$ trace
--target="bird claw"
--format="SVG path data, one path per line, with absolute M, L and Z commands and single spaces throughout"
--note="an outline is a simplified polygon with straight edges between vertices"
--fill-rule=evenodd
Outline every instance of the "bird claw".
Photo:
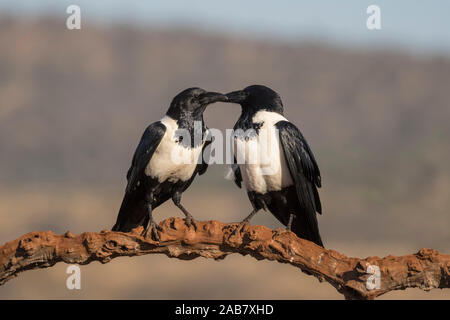
M 158 231 L 162 231 L 162 227 L 157 224 L 153 221 L 152 220 L 144 231 L 142 235 L 145 239 L 146 238 L 150 235 L 152 240 L 159 241 L 160 241 L 160 237 L 158 233 Z
M 284 232 L 291 231 L 287 228 L 284 229 L 284 230 L 280 228 L 276 228 L 273 232 L 273 237 L 277 237 L 281 235 Z
M 193 215 L 187 215 L 185 219 L 185 221 L 186 225 L 190 228 L 192 225 L 196 231 L 197 229 L 197 225 L 193 217 L 191 216 Z
M 249 225 L 249 221 L 244 219 L 244 220 L 239 223 L 231 234 L 232 235 L 237 235 L 245 226 Z

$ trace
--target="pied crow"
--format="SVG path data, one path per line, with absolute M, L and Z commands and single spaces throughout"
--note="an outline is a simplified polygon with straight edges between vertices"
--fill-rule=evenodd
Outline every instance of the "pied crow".
M 197 174 L 202 175 L 206 170 L 208 165 L 203 158 L 203 150 L 211 141 L 207 140 L 208 129 L 203 119 L 203 113 L 208 105 L 215 102 L 227 102 L 227 96 L 214 92 L 208 92 L 200 88 L 189 88 L 178 94 L 172 101 L 166 114 L 161 120 L 151 124 L 146 128 L 134 154 L 131 165 L 127 174 L 127 184 L 124 196 L 113 231 L 127 232 L 138 226 L 144 226 L 144 237 L 150 230 L 152 238 L 159 239 L 158 231 L 160 227 L 153 221 L 152 211 L 167 200 L 172 199 L 173 203 L 185 214 L 187 226 L 194 224 L 192 215 L 181 205 L 181 195 L 191 184 Z
M 321 187 L 321 175 L 312 151 L 299 129 L 285 118 L 283 114 L 283 106 L 280 96 L 270 88 L 260 85 L 252 85 L 243 90 L 227 93 L 228 102 L 241 104 L 241 115 L 234 127 L 233 140 L 234 163 L 232 167 L 232 178 L 240 188 L 243 181 L 254 211 L 240 223 L 240 229 L 261 209 L 269 211 L 284 225 L 298 236 L 324 247 L 319 232 L 316 212 L 321 214 L 322 210 L 319 195 L 317 189 Z

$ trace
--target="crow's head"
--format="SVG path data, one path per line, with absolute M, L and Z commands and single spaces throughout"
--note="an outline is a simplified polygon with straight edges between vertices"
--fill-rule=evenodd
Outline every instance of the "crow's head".
M 283 105 L 280 97 L 278 93 L 271 89 L 265 86 L 261 85 L 251 85 L 242 90 L 234 91 L 225 95 L 228 97 L 228 102 L 240 104 L 243 112 L 256 112 L 260 110 L 265 110 L 277 112 L 281 114 L 283 113 Z
M 208 92 L 203 89 L 199 88 L 188 88 L 183 91 L 174 97 L 171 103 L 167 114 L 173 116 L 171 117 L 177 118 L 183 114 L 188 114 L 201 115 L 204 111 L 208 105 L 217 102 L 227 102 L 228 98 L 223 94 L 215 92 Z

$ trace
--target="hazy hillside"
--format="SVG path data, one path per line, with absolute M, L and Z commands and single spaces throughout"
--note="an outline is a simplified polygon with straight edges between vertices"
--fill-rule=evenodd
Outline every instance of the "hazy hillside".
M 450 61 L 438 58 L 425 60 L 388 52 L 353 52 L 311 45 L 286 46 L 223 38 L 182 32 L 139 31 L 123 27 L 107 30 L 86 26 L 80 31 L 67 31 L 61 21 L 48 21 L 31 24 L 2 20 L 0 31 L 0 102 L 0 134 L 1 158 L 0 177 L 10 183 L 25 177 L 31 182 L 76 180 L 85 183 L 117 182 L 121 176 L 116 174 L 127 166 L 137 139 L 146 124 L 161 116 L 174 94 L 185 87 L 197 85 L 213 90 L 232 90 L 254 83 L 268 84 L 280 92 L 284 100 L 287 115 L 302 127 L 317 152 L 322 166 L 327 166 L 334 179 L 337 173 L 350 180 L 361 178 L 384 184 L 387 175 L 413 183 L 426 184 L 436 173 L 435 166 L 448 167 L 444 164 L 449 160 L 448 145 L 450 109 Z M 238 106 L 212 106 L 207 114 L 210 127 L 231 128 L 238 113 Z M 424 171 L 422 175 L 417 169 L 417 165 Z
M 310 43 L 285 44 L 267 43 L 180 31 L 146 30 L 122 26 L 106 29 L 85 23 L 81 31 L 68 31 L 63 21 L 49 20 L 29 22 L 0 18 L 0 243 L 33 229 L 51 229 L 56 232 L 97 230 L 112 225 L 119 205 L 131 156 L 145 127 L 162 116 L 172 97 L 184 88 L 194 86 L 226 92 L 256 83 L 270 85 L 282 95 L 287 117 L 301 128 L 312 147 L 322 171 L 324 186 L 321 192 L 325 215 L 319 219 L 325 245 L 351 254 L 368 254 L 408 253 L 421 247 L 432 247 L 445 251 L 450 251 L 450 168 L 450 59 L 442 57 L 415 57 L 406 53 L 341 49 Z M 247 215 L 250 207 L 245 194 L 223 178 L 223 166 L 213 166 L 206 176 L 198 180 L 184 197 L 186 205 L 201 219 L 236 220 Z M 238 105 L 216 104 L 206 111 L 208 126 L 223 129 L 232 127 L 240 111 Z M 161 296 L 154 289 L 133 288 L 133 297 L 185 297 L 188 293 L 177 287 Z M 222 291 L 211 297 L 236 297 L 232 279 L 244 280 L 237 273 L 239 268 L 229 274 Z M 260 215 L 254 222 L 278 226 L 270 215 Z M 168 205 L 161 209 L 158 219 L 179 213 Z M 24 294 L 10 282 L 11 296 L 0 289 L 0 296 L 9 297 Z M 206 283 L 194 297 L 203 297 L 211 291 Z M 182 266 L 170 260 L 174 272 L 182 270 Z M 212 265 L 199 263 L 199 271 Z M 166 266 L 168 260 L 161 259 L 158 266 Z M 257 293 L 251 297 L 276 297 Z M 104 297 L 88 292 L 86 297 Z M 292 291 L 284 297 L 298 297 Z M 136 272 L 135 281 L 145 272 Z M 326 297 L 336 297 L 327 290 Z M 259 287 L 251 292 L 264 292 Z M 199 204 L 206 197 L 211 201 Z M 101 292 L 111 291 L 105 286 Z

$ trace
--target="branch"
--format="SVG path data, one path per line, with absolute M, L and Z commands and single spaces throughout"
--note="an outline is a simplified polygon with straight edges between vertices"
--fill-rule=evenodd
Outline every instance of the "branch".
M 161 222 L 162 229 L 159 242 L 140 236 L 142 226 L 129 233 L 106 231 L 96 232 L 86 232 L 76 236 L 69 232 L 62 235 L 56 235 L 50 231 L 29 233 L 0 247 L 0 286 L 19 273 L 28 270 L 51 267 L 58 262 L 84 265 L 96 260 L 105 263 L 118 256 L 136 256 L 155 253 L 163 253 L 170 257 L 186 260 L 202 257 L 220 260 L 233 253 L 244 255 L 250 255 L 259 260 L 267 259 L 290 264 L 315 277 L 322 281 L 327 281 L 348 299 L 372 299 L 389 291 L 417 287 L 427 291 L 436 288 L 450 288 L 450 255 L 444 255 L 432 249 L 421 249 L 418 253 L 404 256 L 370 257 L 363 259 L 348 257 L 335 251 L 322 248 L 287 231 L 269 229 L 263 226 L 246 226 L 239 232 L 232 234 L 237 224 L 226 224 L 218 221 L 196 222 L 197 229 L 187 227 L 183 219 L 171 218 Z M 377 266 L 380 273 L 379 282 L 373 281 L 374 275 L 373 266 Z

